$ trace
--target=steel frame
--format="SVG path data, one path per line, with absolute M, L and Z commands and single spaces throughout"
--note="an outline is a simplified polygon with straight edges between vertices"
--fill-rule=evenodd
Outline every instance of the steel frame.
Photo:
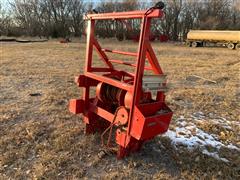
M 119 146 L 118 154 L 118 158 L 122 158 L 132 152 L 139 150 L 143 142 L 154 137 L 158 134 L 167 131 L 172 116 L 172 112 L 166 105 L 164 92 L 158 90 L 156 101 L 149 103 L 141 103 L 142 91 L 142 79 L 144 74 L 144 70 L 151 70 L 157 75 L 164 75 L 149 41 L 151 18 L 160 18 L 164 15 L 161 9 L 154 9 L 150 12 L 142 11 L 120 12 L 97 14 L 88 14 L 85 18 L 87 21 L 87 41 L 86 56 L 84 74 L 77 77 L 76 81 L 79 87 L 83 87 L 83 94 L 82 99 L 74 99 L 70 100 L 70 111 L 76 114 L 83 113 L 83 119 L 86 124 L 86 133 L 93 133 L 97 131 L 102 131 L 112 124 L 118 127 L 116 133 L 116 142 Z M 96 20 L 116 20 L 137 19 L 142 19 L 139 44 L 137 53 L 120 51 L 116 50 L 103 49 L 95 38 L 94 35 L 95 24 Z M 117 115 L 117 110 L 113 111 L 106 104 L 102 104 L 97 98 L 90 98 L 90 86 L 97 86 L 98 83 L 105 83 L 117 88 L 121 89 L 131 95 L 130 98 L 130 104 L 128 108 L 128 117 L 127 124 L 121 127 L 114 122 Z M 117 60 L 109 59 L 107 53 L 112 53 L 136 57 L 136 64 L 125 62 L 121 60 Z M 93 50 L 95 49 L 103 62 L 105 63 L 106 67 L 92 67 L 93 55 Z M 118 71 L 112 64 L 116 63 L 135 67 L 135 72 L 131 73 L 124 71 Z M 124 79 L 129 78 L 129 80 L 125 80 L 112 78 L 113 73 L 122 76 Z M 145 62 L 147 58 L 151 67 L 145 67 Z M 166 112 L 155 114 L 157 112 L 162 110 Z

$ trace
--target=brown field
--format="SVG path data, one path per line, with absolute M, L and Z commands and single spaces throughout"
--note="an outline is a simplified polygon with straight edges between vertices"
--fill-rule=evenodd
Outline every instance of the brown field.
M 215 156 L 202 153 L 201 147 L 190 150 L 184 146 L 176 148 L 168 137 L 158 136 L 153 140 L 146 143 L 140 153 L 134 154 L 122 160 L 116 160 L 115 154 L 108 154 L 99 159 L 98 154 L 101 148 L 100 138 L 98 134 L 88 136 L 84 136 L 84 127 L 80 116 L 73 115 L 68 112 L 68 99 L 80 97 L 81 92 L 74 82 L 74 77 L 83 71 L 85 55 L 85 43 L 76 43 L 62 44 L 56 41 L 51 41 L 44 43 L 31 43 L 27 44 L 15 43 L 2 43 L 0 50 L 0 179 L 77 179 L 81 178 L 98 179 L 180 179 L 240 179 L 240 153 L 239 149 L 222 147 L 217 150 L 219 155 L 229 161 L 223 161 Z M 163 70 L 167 75 L 170 89 L 167 94 L 167 102 L 174 112 L 174 116 L 170 128 L 174 132 L 179 125 L 179 117 L 184 118 L 187 123 L 194 123 L 198 129 L 212 135 L 222 143 L 226 145 L 232 144 L 240 149 L 240 119 L 239 121 L 240 108 L 240 52 L 218 47 L 198 48 L 194 49 L 186 47 L 180 44 L 162 43 L 152 43 Z M 132 42 L 120 42 L 112 40 L 103 40 L 104 47 L 132 51 L 136 50 L 137 44 Z M 201 121 L 194 121 L 199 114 L 203 116 Z M 37 96 L 30 96 L 31 93 L 38 93 Z M 213 152 L 211 145 L 207 151 Z M 194 75 L 202 77 L 197 79 Z

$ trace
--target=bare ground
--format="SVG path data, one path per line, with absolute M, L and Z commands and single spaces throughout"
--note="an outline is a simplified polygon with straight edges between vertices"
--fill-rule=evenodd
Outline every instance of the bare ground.
M 114 154 L 109 154 L 101 158 L 97 157 L 101 147 L 99 134 L 88 136 L 84 136 L 84 126 L 79 116 L 72 115 L 68 111 L 68 99 L 80 97 L 81 91 L 74 83 L 74 77 L 82 71 L 84 65 L 85 51 L 85 43 L 76 43 L 62 44 L 52 41 L 45 43 L 32 43 L 28 44 L 10 43 L 2 43 L 0 50 L 0 156 L 0 179 L 67 179 L 90 178 L 113 179 L 117 178 L 124 179 L 180 179 L 239 179 L 240 173 L 239 161 L 240 154 L 237 149 L 220 148 L 218 153 L 229 161 L 224 162 L 216 158 L 204 154 L 197 148 L 190 150 L 184 146 L 176 148 L 168 137 L 160 136 L 145 144 L 141 152 L 130 156 L 118 162 Z M 179 117 L 184 117 L 187 122 L 194 122 L 193 113 L 203 115 L 205 122 L 194 123 L 199 129 L 216 137 L 220 142 L 240 147 L 239 121 L 240 83 L 240 53 L 223 48 L 203 48 L 191 49 L 178 44 L 167 44 L 153 43 L 155 51 L 161 65 L 168 77 L 170 89 L 167 95 L 167 100 L 174 113 L 170 130 L 175 131 Z M 132 42 L 116 42 L 104 40 L 105 47 L 134 51 L 136 44 Z M 214 123 L 218 118 L 222 119 L 221 123 Z M 228 124 L 229 128 L 225 128 L 224 124 Z M 204 77 L 199 79 L 194 75 Z

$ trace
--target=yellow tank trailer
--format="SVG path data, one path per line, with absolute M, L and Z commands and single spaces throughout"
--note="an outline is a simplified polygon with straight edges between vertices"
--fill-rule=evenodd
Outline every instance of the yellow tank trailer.
M 187 35 L 187 45 L 190 47 L 198 47 L 205 46 L 207 42 L 208 43 L 216 43 L 221 44 L 228 47 L 230 49 L 236 49 L 240 50 L 240 31 L 233 31 L 207 30 L 190 30 Z

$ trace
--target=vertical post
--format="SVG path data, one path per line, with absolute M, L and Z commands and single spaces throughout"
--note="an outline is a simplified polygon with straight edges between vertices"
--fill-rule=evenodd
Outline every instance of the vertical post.
M 88 20 L 87 31 L 87 41 L 86 56 L 85 65 L 85 69 L 84 73 L 91 71 L 92 61 L 93 49 L 94 33 L 94 29 L 95 21 L 91 19 Z M 90 87 L 88 85 L 83 88 L 83 97 L 85 109 L 88 109 L 89 107 L 89 97 Z M 87 123 L 89 123 L 89 115 L 87 111 L 85 110 L 83 114 L 84 117 L 84 121 Z
M 141 88 L 142 82 L 141 82 L 144 72 L 145 60 L 146 56 L 146 52 L 147 48 L 146 46 L 149 40 L 149 36 L 150 30 L 151 19 L 144 15 L 144 16 L 142 19 L 142 23 L 140 37 L 139 45 L 138 50 L 137 62 L 137 66 L 135 69 L 135 75 L 133 89 L 133 96 L 130 112 L 128 129 L 127 132 L 129 136 L 131 129 L 131 122 L 134 116 L 134 112 L 135 106 L 139 104 L 141 96 L 141 94 L 142 86 Z
M 92 59 L 93 50 L 94 36 L 94 32 L 95 20 L 91 19 L 89 19 L 87 23 L 87 42 L 86 55 L 85 68 L 85 72 L 87 72 L 91 71 Z

